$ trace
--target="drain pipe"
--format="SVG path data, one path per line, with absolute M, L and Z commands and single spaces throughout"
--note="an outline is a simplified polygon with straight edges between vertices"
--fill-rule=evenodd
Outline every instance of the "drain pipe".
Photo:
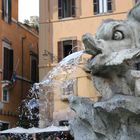
M 21 51 L 21 58 L 22 56 L 21 61 L 21 78 L 22 76 L 21 83 L 21 100 L 23 97 L 23 84 L 24 80 L 23 82 L 24 72 L 24 66 L 23 68 L 24 62 L 24 41 L 26 38 L 26 36 L 22 36 L 24 37 L 21 37 L 21 48 L 22 46 Z

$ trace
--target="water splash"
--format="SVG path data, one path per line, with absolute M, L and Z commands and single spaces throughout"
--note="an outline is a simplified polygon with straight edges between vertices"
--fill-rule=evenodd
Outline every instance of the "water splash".
M 67 100 L 69 96 L 74 94 L 74 90 L 70 91 L 67 91 L 71 88 L 67 88 L 70 86 L 75 84 L 74 83 L 76 79 L 75 74 L 76 74 L 76 70 L 81 61 L 81 57 L 83 53 L 83 51 L 80 51 L 73 53 L 66 57 L 51 70 L 44 78 L 41 82 L 34 85 L 34 88 L 39 90 L 39 99 L 40 115 L 39 113 L 40 121 L 40 127 L 44 127 L 53 124 L 51 123 L 58 124 L 57 118 L 53 120 L 53 123 L 50 119 L 54 115 L 52 111 L 50 111 L 54 109 L 54 95 L 57 99 L 58 98 L 61 100 Z M 69 117 L 66 112 L 65 116 L 65 118 L 69 118 Z M 67 113 L 67 110 L 69 109 L 65 108 Z M 51 117 L 47 117 L 50 116 L 52 116 Z
M 29 91 L 28 96 L 28 100 L 23 100 L 23 105 L 20 110 L 22 113 L 19 115 L 19 119 L 20 117 L 22 122 L 22 116 L 24 116 L 25 115 L 28 120 L 34 120 L 34 114 L 37 118 L 41 117 L 42 118 L 38 112 L 34 112 L 33 113 L 34 109 L 39 109 L 37 108 L 41 107 L 42 111 L 46 109 L 47 110 L 48 105 L 53 107 L 53 103 L 48 101 L 50 100 L 47 98 L 47 94 L 50 93 L 54 93 L 55 86 L 56 87 L 57 87 L 61 85 L 64 89 L 67 89 L 68 86 L 73 84 L 75 80 L 74 75 L 76 69 L 80 63 L 81 61 L 81 57 L 83 53 L 83 51 L 79 51 L 71 54 L 63 59 L 61 62 L 57 64 L 57 66 L 52 69 L 44 78 L 40 83 L 35 83 L 31 89 Z M 30 136 L 26 134 L 20 135 L 22 134 L 18 135 L 14 134 L 16 135 L 11 135 L 15 138 L 19 138 L 23 140 L 28 139 L 30 139 Z M 38 100 L 38 96 L 39 98 L 43 98 L 44 102 L 41 102 L 39 101 L 43 99 Z M 29 124 L 29 127 L 33 127 L 33 123 Z M 48 121 L 46 117 L 46 122 Z M 64 91 L 67 92 L 67 90 Z M 21 111 L 22 108 L 23 111 Z M 23 110 L 26 109 L 26 111 Z M 44 90 L 45 87 L 45 92 Z M 72 80 L 69 80 L 70 79 Z
M 74 81 L 74 79 L 74 78 L 73 79 L 72 81 L 67 81 L 67 80 L 71 79 L 72 76 L 73 78 L 77 67 L 78 67 L 79 63 L 80 63 L 80 59 L 83 53 L 83 49 L 82 51 L 80 51 L 73 53 L 66 57 L 59 63 L 58 62 L 57 66 L 52 69 L 44 78 L 40 83 L 36 84 L 35 83 L 35 88 L 38 89 L 42 89 L 44 87 L 48 87 L 48 89 L 52 89 L 53 87 L 53 90 L 55 86 L 58 86 L 63 85 L 63 87 L 67 87 L 70 83 L 68 82 L 70 82 Z M 48 90 L 48 93 L 52 91 Z M 64 85 L 64 80 L 65 81 L 66 81 L 65 83 Z

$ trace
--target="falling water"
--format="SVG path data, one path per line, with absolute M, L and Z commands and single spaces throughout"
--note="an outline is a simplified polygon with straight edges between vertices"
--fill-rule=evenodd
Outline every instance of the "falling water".
M 81 57 L 84 51 L 82 51 L 84 50 L 73 53 L 66 57 L 51 70 L 44 78 L 40 83 L 35 83 L 29 92 L 30 100 L 26 101 L 27 100 L 23 101 L 25 105 L 25 107 L 22 106 L 20 107 L 24 109 L 25 108 L 28 108 L 28 114 L 25 115 L 28 115 L 31 121 L 33 118 L 32 110 L 33 110 L 39 107 L 39 106 L 43 106 L 43 108 L 47 108 L 48 99 L 46 98 L 47 94 L 52 93 L 54 93 L 55 86 L 56 87 L 62 86 L 63 88 L 67 88 L 68 85 L 73 84 L 73 83 L 75 80 L 74 75 L 76 70 L 78 66 L 81 62 Z M 16 135 L 11 135 L 15 137 L 13 138 L 19 137 L 24 140 L 25 139 L 30 139 L 28 135 L 24 134 L 26 135 L 23 134 L 23 136 L 20 134 L 14 134 Z M 41 103 L 38 100 L 38 95 L 40 99 L 45 97 L 45 102 Z M 73 80 L 69 80 L 70 77 Z M 18 116 L 21 117 L 22 115 L 22 114 Z M 45 94 L 44 91 L 44 87 L 45 89 Z M 30 126 L 28 127 L 32 127 L 34 126 Z M 38 115 L 37 113 L 36 116 Z M 46 121 L 48 121 L 47 119 Z
M 81 57 L 84 51 L 82 51 L 84 50 L 73 53 L 66 57 L 59 63 L 53 68 L 52 69 L 44 78 L 40 83 L 35 83 L 29 92 L 30 100 L 26 101 L 27 100 L 23 101 L 26 109 L 27 107 L 28 109 L 28 115 L 31 121 L 33 116 L 33 114 L 32 113 L 35 107 L 36 108 L 41 107 L 41 109 L 46 109 L 47 111 L 47 106 L 49 102 L 50 107 L 52 103 L 51 101 L 50 103 L 47 97 L 47 94 L 53 93 L 57 93 L 55 92 L 54 91 L 55 87 L 60 87 L 67 88 L 67 86 L 73 84 L 75 80 L 74 75 L 77 68 L 81 61 Z M 21 139 L 26 139 L 24 135 L 22 138 L 22 135 L 18 135 L 16 136 L 20 136 Z M 40 99 L 39 100 L 44 99 L 44 101 L 43 102 L 39 102 L 38 99 L 38 95 Z M 32 123 L 30 127 L 34 127 L 32 125 Z M 48 121 L 46 118 L 46 122 Z M 73 80 L 68 80 L 71 79 Z M 27 136 L 29 139 L 28 135 Z M 44 90 L 45 88 L 45 92 Z M 37 117 L 37 114 L 36 115 Z
M 59 86 L 59 88 L 68 89 L 66 88 L 70 85 L 73 85 L 76 79 L 76 78 L 74 75 L 77 68 L 81 61 L 81 57 L 84 52 L 83 50 L 81 51 L 80 51 L 73 53 L 66 57 L 59 63 L 53 68 L 52 69 L 44 78 L 41 82 L 34 85 L 34 88 L 39 90 L 39 100 L 40 112 L 42 112 L 38 115 L 40 115 L 40 127 L 44 127 L 51 124 L 53 122 L 48 123 L 50 120 L 46 117 L 48 116 L 47 113 L 49 109 L 49 108 L 53 108 L 50 110 L 53 110 L 54 104 L 53 97 L 51 97 L 51 101 L 49 96 L 52 96 L 60 94 L 59 96 L 60 98 L 62 97 L 61 94 L 63 93 L 57 91 Z M 68 109 L 70 108 L 66 109 L 68 113 L 72 110 Z M 67 95 L 66 94 L 65 91 L 68 91 L 66 90 L 62 90 L 64 91 L 63 94 Z M 74 91 L 73 91 L 69 94 L 72 95 Z M 56 124 L 58 124 L 57 119 L 55 123 Z M 67 114 L 65 117 L 67 118 Z
M 80 62 L 81 55 L 83 54 L 83 51 L 79 51 L 74 53 L 73 53 L 66 57 L 59 63 L 58 62 L 57 66 L 52 69 L 44 78 L 40 83 L 35 84 L 35 88 L 38 89 L 42 89 L 44 87 L 48 87 L 48 89 L 52 89 L 53 87 L 53 90 L 55 86 L 58 86 L 63 85 L 63 88 L 65 88 L 69 85 L 71 81 L 67 82 L 66 81 L 64 85 L 64 81 L 68 80 L 70 75 L 71 78 L 73 76 L 74 78 L 74 75 L 75 71 L 78 66 Z M 48 94 L 50 92 L 52 92 L 48 90 Z M 74 80 L 75 79 L 71 80 L 74 81 Z

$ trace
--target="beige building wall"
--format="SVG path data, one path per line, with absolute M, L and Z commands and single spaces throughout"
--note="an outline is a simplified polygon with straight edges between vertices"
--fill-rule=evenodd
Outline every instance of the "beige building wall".
M 119 19 L 121 20 L 126 18 L 127 13 L 129 10 L 134 4 L 134 0 L 112 0 L 113 2 L 113 12 L 94 15 L 93 10 L 93 0 L 76 0 L 76 17 L 72 17 L 59 19 L 58 16 L 58 0 L 40 0 L 40 31 L 39 52 L 39 74 L 40 82 L 43 78 L 52 67 L 55 66 L 56 62 L 57 61 L 53 62 L 50 58 L 50 54 L 52 54 L 54 58 L 58 58 L 58 41 L 66 40 L 69 39 L 74 38 L 78 41 L 78 45 L 82 46 L 82 42 L 81 39 L 82 35 L 86 33 L 90 33 L 95 34 L 97 29 L 103 20 L 108 19 Z M 76 73 L 76 77 L 77 81 L 76 85 L 76 95 L 81 96 L 93 98 L 95 99 L 96 97 L 101 96 L 97 93 L 96 93 L 92 82 L 88 75 L 81 69 L 78 69 Z M 68 106 L 67 102 L 62 101 L 60 95 L 61 94 L 54 94 L 54 112 L 57 113 L 67 108 Z M 56 117 L 57 115 L 58 114 L 53 115 Z M 50 53 L 49 55 L 48 52 Z

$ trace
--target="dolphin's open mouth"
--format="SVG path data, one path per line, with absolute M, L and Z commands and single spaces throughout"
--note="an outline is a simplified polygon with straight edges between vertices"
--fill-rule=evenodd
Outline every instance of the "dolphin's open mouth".
M 102 50 L 101 49 L 97 47 L 97 43 L 96 43 L 95 39 L 91 34 L 87 33 L 88 34 L 83 35 L 82 40 L 85 46 L 85 52 L 94 56 L 95 56 L 102 53 Z

